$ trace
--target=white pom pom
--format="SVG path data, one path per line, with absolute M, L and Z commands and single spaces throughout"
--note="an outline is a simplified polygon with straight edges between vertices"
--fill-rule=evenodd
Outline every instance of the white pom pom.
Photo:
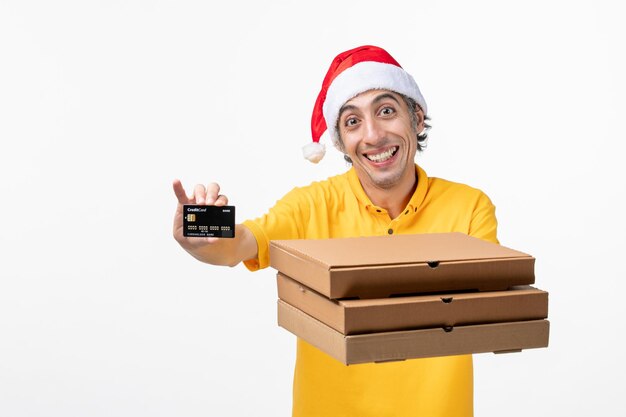
M 304 159 L 305 158 L 311 162 L 317 163 L 324 157 L 325 153 L 325 145 L 317 142 L 312 142 L 302 147 Z

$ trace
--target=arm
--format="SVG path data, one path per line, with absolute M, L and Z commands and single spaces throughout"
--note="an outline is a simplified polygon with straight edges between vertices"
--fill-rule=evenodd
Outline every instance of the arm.
M 495 213 L 495 207 L 489 198 L 485 194 L 481 193 L 472 214 L 469 235 L 488 241 L 495 243 L 499 243 L 497 237 L 497 221 Z
M 179 179 L 175 180 L 172 185 L 178 201 L 173 227 L 173 235 L 175 239 L 187 252 L 200 261 L 215 265 L 221 265 L 234 266 L 243 261 L 256 257 L 257 253 L 257 246 L 255 238 L 248 228 L 242 225 L 236 225 L 235 238 L 231 239 L 207 238 L 190 238 L 183 236 L 183 204 L 190 204 L 223 206 L 229 204 L 226 196 L 219 194 L 220 188 L 218 184 L 214 183 L 209 184 L 206 188 L 202 185 L 196 185 L 192 196 L 188 197 Z

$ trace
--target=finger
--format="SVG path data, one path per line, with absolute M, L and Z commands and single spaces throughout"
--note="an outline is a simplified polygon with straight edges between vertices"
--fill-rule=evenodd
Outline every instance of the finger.
M 189 199 L 180 180 L 176 179 L 173 182 L 173 189 L 178 201 L 181 205 L 189 203 Z
M 206 204 L 208 205 L 214 205 L 219 195 L 220 187 L 217 183 L 211 183 L 207 185 L 206 194 Z
M 228 197 L 222 194 L 220 194 L 217 199 L 215 205 L 219 206 L 223 206 L 228 205 Z
M 228 198 L 224 195 L 220 194 L 217 198 L 214 204 L 216 205 L 214 206 L 224 206 L 228 205 Z
M 203 185 L 199 184 L 197 184 L 194 189 L 195 204 L 200 205 L 201 205 L 205 204 L 206 198 L 206 191 Z

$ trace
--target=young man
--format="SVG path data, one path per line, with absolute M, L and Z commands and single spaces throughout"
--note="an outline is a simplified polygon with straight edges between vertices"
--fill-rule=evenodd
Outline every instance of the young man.
M 413 161 L 425 138 L 427 106 L 414 79 L 385 51 L 373 46 L 362 46 L 338 55 L 329 68 L 315 106 L 312 119 L 313 142 L 304 148 L 306 159 L 316 162 L 325 154 L 319 139 L 326 130 L 334 144 L 353 165 L 348 172 L 291 191 L 262 217 L 236 226 L 236 239 L 187 239 L 182 236 L 182 204 L 226 205 L 227 201 L 217 184 L 197 185 L 192 197 L 188 197 L 179 181 L 174 181 L 174 190 L 179 202 L 174 221 L 174 236 L 184 249 L 201 261 L 218 265 L 235 265 L 242 261 L 251 271 L 269 266 L 269 241 L 277 239 L 312 239 L 416 233 L 461 232 L 497 243 L 495 210 L 487 195 L 476 189 L 429 176 Z M 471 416 L 473 412 L 473 388 L 472 359 L 470 355 L 410 360 L 399 362 L 345 366 L 299 338 L 293 390 L 293 415 L 297 417 L 312 416 Z

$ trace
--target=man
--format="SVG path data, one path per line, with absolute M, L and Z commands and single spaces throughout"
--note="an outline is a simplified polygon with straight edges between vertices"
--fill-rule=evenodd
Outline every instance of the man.
M 237 226 L 235 239 L 211 240 L 187 239 L 182 236 L 182 204 L 226 205 L 227 201 L 217 184 L 197 185 L 192 197 L 188 197 L 179 181 L 174 181 L 174 190 L 179 202 L 174 222 L 174 236 L 184 249 L 199 260 L 218 265 L 235 265 L 242 261 L 252 271 L 269 265 L 269 240 L 307 238 L 313 239 L 412 233 L 461 232 L 497 243 L 495 210 L 487 196 L 477 189 L 428 176 L 413 160 L 426 136 L 427 106 L 414 79 L 385 51 L 373 46 L 362 46 L 338 55 L 328 71 L 314 109 L 312 120 L 313 142 L 304 148 L 305 157 L 317 163 L 325 153 L 319 139 L 326 130 L 335 145 L 353 165 L 348 172 L 289 192 L 264 216 Z M 473 412 L 472 360 L 471 355 L 411 360 L 378 364 L 344 365 L 299 338 L 293 392 L 293 416 L 471 416 Z

